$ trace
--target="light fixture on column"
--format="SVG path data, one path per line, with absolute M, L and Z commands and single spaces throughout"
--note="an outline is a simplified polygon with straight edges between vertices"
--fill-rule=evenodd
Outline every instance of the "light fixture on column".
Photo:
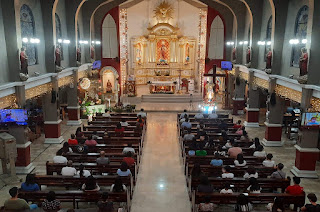
M 97 45 L 100 45 L 102 43 L 99 41 L 95 41 L 96 46 Z
M 290 44 L 295 45 L 300 43 L 301 42 L 297 39 L 290 39 L 289 42 Z
M 248 43 L 248 41 L 243 41 L 243 44 L 247 45 Z
M 302 44 L 306 44 L 308 42 L 307 39 L 303 39 L 302 42 Z
M 22 38 L 22 42 L 24 43 L 28 43 L 29 41 L 29 39 L 27 38 Z
M 258 45 L 263 46 L 267 43 L 264 41 L 258 41 Z
M 271 41 L 267 41 L 267 45 L 269 46 L 273 43 Z
M 40 39 L 36 38 L 30 38 L 30 43 L 40 44 L 38 43 L 40 43 Z
M 227 46 L 231 46 L 235 44 L 234 43 L 233 41 L 230 41 L 226 43 Z
M 70 44 L 70 40 L 63 40 L 63 43 L 66 44 Z
M 61 39 L 56 40 L 59 42 L 57 43 L 62 43 L 64 41 Z
M 89 43 L 87 40 L 80 40 L 79 43 L 81 44 L 85 44 L 85 45 Z
M 245 43 L 242 41 L 240 41 L 239 44 L 242 45 Z

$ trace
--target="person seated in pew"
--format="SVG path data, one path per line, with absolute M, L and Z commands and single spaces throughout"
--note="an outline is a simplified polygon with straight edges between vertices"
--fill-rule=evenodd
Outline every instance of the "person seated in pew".
M 222 194 L 233 194 L 233 190 L 231 188 L 229 183 L 227 183 L 223 186 L 225 187 L 219 192 Z
M 241 148 L 237 145 L 239 144 L 235 142 L 233 145 L 233 147 L 229 148 L 227 154 L 228 154 L 230 158 L 237 158 L 237 155 L 242 153 L 242 148 Z
M 301 179 L 298 177 L 293 177 L 293 179 L 294 185 L 288 186 L 285 191 L 287 193 L 288 193 L 292 195 L 299 195 L 303 193 L 304 192 L 304 188 L 300 186 Z
M 76 147 L 75 152 L 81 154 L 86 154 L 88 151 L 88 145 L 87 147 L 84 143 L 86 142 L 82 140 L 83 141 L 79 141 L 79 143 Z
M 125 130 L 125 128 L 120 124 L 122 123 L 118 123 L 114 131 L 116 131 L 114 132 L 121 135 Z
M 121 177 L 117 177 L 115 180 L 114 184 L 112 184 L 110 188 L 110 192 L 122 193 L 123 192 L 127 190 L 127 188 L 123 183 Z
M 57 151 L 59 151 L 63 154 L 61 155 L 66 155 L 70 153 L 73 153 L 72 147 L 71 149 L 68 142 L 64 142 L 66 143 L 63 143 L 63 147 L 62 148 Z
M 184 134 L 183 139 L 185 142 L 189 142 L 194 140 L 195 136 L 196 135 L 192 134 L 190 129 L 187 131 L 185 131 L 185 136 Z
M 204 203 L 200 203 L 199 206 L 199 210 L 197 211 L 202 212 L 213 212 L 215 207 L 218 207 L 215 204 L 210 202 L 211 198 L 210 196 L 205 196 L 204 199 Z
M 223 149 L 227 149 L 232 148 L 235 143 L 234 139 L 233 138 L 229 138 L 231 139 L 228 139 L 226 143 L 223 147 Z
M 184 121 L 185 123 L 185 120 L 189 118 L 188 117 L 187 115 L 183 115 L 185 116 L 179 120 L 179 122 L 181 125 Z
M 7 210 L 20 211 L 37 209 L 38 208 L 36 204 L 32 204 L 30 205 L 23 199 L 18 198 L 18 188 L 16 187 L 12 187 L 9 191 L 11 198 L 5 201 L 4 204 L 4 209 Z
M 189 148 L 188 155 L 191 156 L 195 156 L 197 147 L 196 143 L 196 139 L 194 138 L 192 142 L 189 146 L 190 150 Z
M 208 118 L 211 119 L 217 119 L 218 117 L 217 113 L 214 111 L 212 111 L 212 113 L 208 115 Z
M 117 171 L 117 174 L 120 176 L 128 176 L 132 175 L 132 174 L 126 162 L 122 162 L 120 167 Z
M 114 210 L 113 202 L 112 202 L 108 200 L 109 198 L 109 194 L 107 192 L 103 192 L 101 196 L 101 201 L 98 202 L 97 205 L 99 209 L 99 212 L 113 212 Z
M 211 193 L 214 192 L 214 187 L 211 185 L 209 180 L 207 176 L 201 176 L 200 180 L 200 184 L 198 185 L 197 190 L 199 192 L 207 193 Z
M 320 212 L 320 204 L 315 203 L 317 202 L 317 196 L 313 193 L 309 193 L 307 196 L 307 197 L 311 204 L 307 204 L 301 208 L 301 211 L 314 212 Z
M 147 115 L 144 111 L 144 110 L 142 107 L 140 111 L 137 115 L 137 118 L 140 114 L 141 117 L 145 119 Z
M 124 147 L 122 153 L 124 154 L 122 155 L 126 155 L 128 152 L 132 152 L 130 153 L 135 154 L 135 149 L 133 148 L 131 143 L 130 143 L 126 146 L 128 147 Z
M 226 122 L 225 124 L 225 120 L 221 120 L 221 122 L 218 126 L 219 130 L 223 130 L 226 131 L 228 130 L 228 126 Z
M 254 178 L 258 178 L 258 173 L 257 173 L 255 168 L 253 166 L 249 166 L 246 172 L 243 177 L 243 178 L 247 179 Z
M 237 202 L 235 206 L 235 211 L 244 212 L 249 212 L 253 210 L 253 206 L 252 205 L 249 201 L 249 200 L 248 196 L 244 194 L 240 194 L 237 199 Z
M 142 130 L 143 125 L 142 127 L 141 124 L 142 123 L 137 122 L 135 126 L 137 127 L 134 128 L 134 132 L 136 132 L 140 133 Z
M 181 127 L 182 129 L 186 128 L 187 129 L 191 129 L 192 128 L 192 124 L 190 123 L 188 118 L 187 117 L 183 123 L 182 121 Z
M 71 138 L 68 139 L 68 143 L 70 146 L 73 145 L 78 145 L 78 142 L 75 136 L 75 134 L 71 134 Z
M 241 136 L 242 134 L 243 136 L 243 131 L 245 131 L 245 126 L 243 126 L 240 128 L 235 132 L 236 134 Z
M 284 204 L 283 201 L 284 200 L 280 197 L 275 197 L 273 203 L 269 203 L 267 206 L 267 210 L 269 211 L 276 212 L 284 212 L 285 210 Z
M 278 171 L 276 171 L 271 174 L 271 178 L 281 179 L 285 179 L 286 177 L 286 173 L 281 170 L 285 167 L 284 166 L 282 163 L 280 163 L 276 166 L 277 170 Z
M 201 171 L 201 167 L 199 163 L 195 163 L 191 171 L 191 175 L 193 179 L 199 179 L 205 174 Z
M 87 177 L 91 176 L 91 175 L 90 171 L 86 170 L 85 169 L 84 165 L 82 164 L 80 164 L 79 169 L 79 171 L 77 171 L 76 175 L 82 177 Z
M 73 166 L 72 162 L 73 163 L 70 159 L 67 163 L 67 166 L 62 168 L 61 173 L 62 176 L 72 176 L 76 175 L 77 171 Z
M 204 121 L 201 121 L 197 124 L 196 129 L 197 127 L 197 132 L 200 130 L 204 131 L 205 125 L 203 122 Z
M 246 161 L 244 159 L 243 154 L 239 154 L 238 153 L 237 158 L 238 159 L 234 160 L 234 165 L 237 167 L 242 167 L 246 166 Z
M 121 126 L 124 127 L 128 127 L 129 125 L 127 121 L 123 118 L 120 122 Z
M 271 153 L 267 154 L 266 159 L 267 160 L 264 160 L 262 164 L 264 165 L 262 166 L 269 167 L 275 167 L 275 162 L 272 160 L 273 156 Z
M 80 138 L 84 138 L 84 135 L 81 129 L 81 127 L 78 127 L 76 130 L 76 134 L 75 132 L 76 137 Z
M 243 133 L 240 138 L 241 141 L 249 140 L 249 137 L 247 131 L 244 130 Z
M 141 115 L 140 114 L 137 118 L 137 122 L 140 122 L 140 119 L 144 124 L 145 120 L 144 117 L 143 119 Z
M 265 158 L 266 156 L 266 152 L 264 151 L 264 147 L 261 145 L 257 147 L 255 153 L 254 151 L 253 156 L 261 158 Z
M 206 156 L 207 155 L 207 151 L 203 149 L 203 148 L 200 144 L 200 146 L 198 150 L 196 150 L 196 156 Z
M 186 118 L 185 117 L 186 115 L 188 119 L 189 118 L 189 114 L 188 114 L 186 109 L 184 109 L 184 112 L 180 114 L 179 120 L 180 119 Z
M 35 181 L 35 175 L 33 174 L 27 174 L 26 179 L 26 181 L 25 182 L 21 184 L 21 190 L 24 191 L 30 191 L 30 192 L 34 191 L 38 191 L 40 190 L 39 186 Z
M 92 136 L 93 141 L 94 140 L 101 139 L 103 138 L 99 136 L 98 135 L 97 131 L 93 131 Z
M 238 129 L 242 127 L 241 122 L 241 120 L 238 120 L 237 123 L 235 123 L 233 127 L 234 129 Z
M 99 191 L 100 189 L 99 185 L 97 184 L 96 179 L 92 176 L 88 176 L 85 183 L 82 186 L 82 190 L 87 191 Z
M 144 120 L 142 119 L 138 119 L 137 122 L 140 126 L 142 129 L 144 125 Z
M 259 184 L 258 183 L 256 178 L 253 177 L 252 176 L 249 180 L 250 185 L 249 186 L 247 189 L 248 192 L 251 193 L 261 193 L 261 189 L 262 190 Z
M 210 165 L 215 166 L 222 166 L 223 164 L 223 160 L 220 159 L 220 156 L 217 152 L 215 155 L 214 153 L 214 158 L 215 159 L 211 160 Z
M 219 155 L 224 157 L 225 155 L 226 157 L 226 152 L 224 151 L 223 146 L 219 145 L 218 147 L 217 145 L 215 152 L 214 150 L 214 154 L 218 153 Z
M 198 113 L 196 114 L 195 114 L 194 118 L 197 119 L 203 119 L 204 117 L 203 113 Z
M 255 148 L 261 145 L 260 142 L 259 138 L 255 137 L 252 141 L 253 141 L 253 144 L 248 148 L 253 149 L 257 149 Z
M 66 164 L 68 161 L 66 157 L 62 156 L 62 151 L 58 150 L 56 154 L 56 156 L 54 156 L 53 161 L 53 163 L 60 164 Z
M 110 161 L 108 157 L 106 157 L 106 155 L 105 151 L 100 151 L 100 157 L 96 159 L 96 163 L 99 165 L 107 165 L 111 162 Z
M 133 155 L 131 151 L 130 151 L 126 153 L 126 157 L 123 158 L 123 162 L 126 162 L 129 167 L 133 166 L 135 163 L 135 158 L 134 160 Z
M 102 114 L 102 117 L 105 117 L 110 118 L 111 116 L 110 111 L 107 109 L 105 109 L 105 113 Z
M 222 173 L 221 177 L 224 178 L 232 178 L 230 179 L 234 178 L 234 174 L 232 173 L 231 172 L 231 167 L 227 165 L 228 166 L 223 167 L 222 169 Z
M 49 191 L 45 200 L 42 202 L 41 207 L 44 211 L 53 212 L 58 212 L 61 208 L 61 203 L 60 201 L 56 199 L 56 195 L 54 191 Z
M 97 145 L 97 141 L 93 139 L 92 135 L 89 135 L 87 140 L 85 141 L 85 145 L 88 146 L 96 146 Z

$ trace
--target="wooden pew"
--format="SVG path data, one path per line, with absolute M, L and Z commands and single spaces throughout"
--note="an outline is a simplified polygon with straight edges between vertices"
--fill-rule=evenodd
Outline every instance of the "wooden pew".
M 217 113 L 219 119 L 220 118 L 228 118 L 229 116 L 229 114 L 223 114 Z M 194 116 L 198 113 L 188 113 L 189 117 L 190 118 L 194 118 Z M 178 120 L 180 117 L 180 115 L 183 113 L 178 113 L 177 116 Z M 209 116 L 209 114 L 203 114 L 203 115 L 205 118 Z
M 242 147 L 242 154 L 245 156 L 252 156 L 255 150 L 256 149 L 246 147 Z M 214 149 L 208 149 L 204 148 L 204 150 L 206 150 L 208 155 L 213 155 L 215 151 Z M 193 150 L 188 146 L 184 146 L 184 150 L 186 153 L 190 150 Z M 226 154 L 229 151 L 225 149 Z
M 273 202 L 274 198 L 276 197 L 280 197 L 282 198 L 285 205 L 292 204 L 294 204 L 299 207 L 303 206 L 305 203 L 305 193 L 304 193 L 300 195 L 292 195 L 284 193 L 266 193 L 254 194 L 250 193 L 248 194 L 249 200 L 250 202 L 260 204 L 265 204 Z M 237 200 L 237 198 L 241 193 L 226 194 L 214 193 L 209 194 L 207 193 L 202 193 L 195 191 L 193 191 L 192 196 L 192 211 L 195 212 L 197 211 L 197 205 L 204 201 L 204 197 L 206 196 L 210 196 L 211 197 L 211 201 L 210 202 L 218 204 L 235 204 Z
M 141 137 L 141 132 L 129 131 L 123 131 L 125 132 L 121 133 L 123 137 Z M 106 131 L 108 132 L 108 136 L 111 137 L 115 137 L 119 135 L 113 130 L 114 131 Z M 93 131 L 84 131 L 82 132 L 86 138 L 87 137 L 90 135 L 93 135 Z M 105 135 L 105 131 L 97 131 L 97 136 L 102 137 L 106 136 Z
M 96 139 L 97 143 L 100 144 L 133 144 L 138 144 L 140 145 L 140 149 L 142 149 L 143 145 L 143 137 L 115 137 L 107 138 L 105 137 L 101 139 Z M 86 138 L 78 138 L 76 139 L 80 142 L 85 142 Z
M 83 126 L 83 130 L 86 131 L 99 131 L 108 129 L 106 130 L 110 131 L 114 131 L 114 130 L 116 126 L 117 125 L 108 125 L 110 126 L 104 125 L 86 125 L 88 126 Z M 129 131 L 133 131 L 136 127 L 134 126 L 128 126 L 123 128 L 125 128 L 125 130 Z

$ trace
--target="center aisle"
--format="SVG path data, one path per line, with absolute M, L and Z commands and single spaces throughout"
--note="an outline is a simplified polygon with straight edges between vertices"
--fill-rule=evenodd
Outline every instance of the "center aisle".
M 177 117 L 176 113 L 155 113 L 149 112 L 147 118 L 147 128 L 143 152 L 142 160 L 139 171 L 137 185 L 136 185 L 132 203 L 132 212 L 186 212 L 191 211 L 189 197 L 188 197 L 185 178 L 180 160 L 180 153 L 179 149 L 176 117 Z

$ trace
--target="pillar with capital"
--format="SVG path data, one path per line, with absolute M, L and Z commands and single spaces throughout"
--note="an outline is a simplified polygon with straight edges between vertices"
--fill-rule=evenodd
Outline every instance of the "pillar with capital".
M 316 170 L 316 162 L 319 156 L 320 151 L 318 148 L 319 126 L 304 126 L 302 125 L 299 130 L 299 138 L 295 146 L 296 150 L 296 155 L 295 164 L 292 168 L 291 171 L 295 176 L 307 178 L 318 178 Z M 303 112 L 307 112 L 307 109 L 310 108 L 310 104 L 312 96 L 313 90 L 311 89 L 302 88 L 302 94 L 301 107 Z
M 68 107 L 67 105 L 68 114 L 68 118 L 67 125 L 72 126 L 77 126 L 81 125 L 82 122 L 80 118 L 80 107 L 78 99 L 78 85 L 77 87 L 78 81 L 78 72 L 77 70 L 73 70 L 73 81 L 69 86 L 67 92 L 68 100 L 67 98 Z
M 236 67 L 235 70 L 235 87 L 233 101 L 233 115 L 243 114 L 243 110 L 245 106 L 245 88 L 246 84 L 244 80 L 241 80 L 239 74 L 240 72 L 239 67 Z
M 249 70 L 248 85 L 249 83 L 248 91 L 249 95 L 248 96 L 246 111 L 246 120 L 243 124 L 247 127 L 259 127 L 259 114 L 260 110 L 259 99 L 259 92 L 258 88 L 253 82 L 254 76 L 254 72 L 251 70 Z

